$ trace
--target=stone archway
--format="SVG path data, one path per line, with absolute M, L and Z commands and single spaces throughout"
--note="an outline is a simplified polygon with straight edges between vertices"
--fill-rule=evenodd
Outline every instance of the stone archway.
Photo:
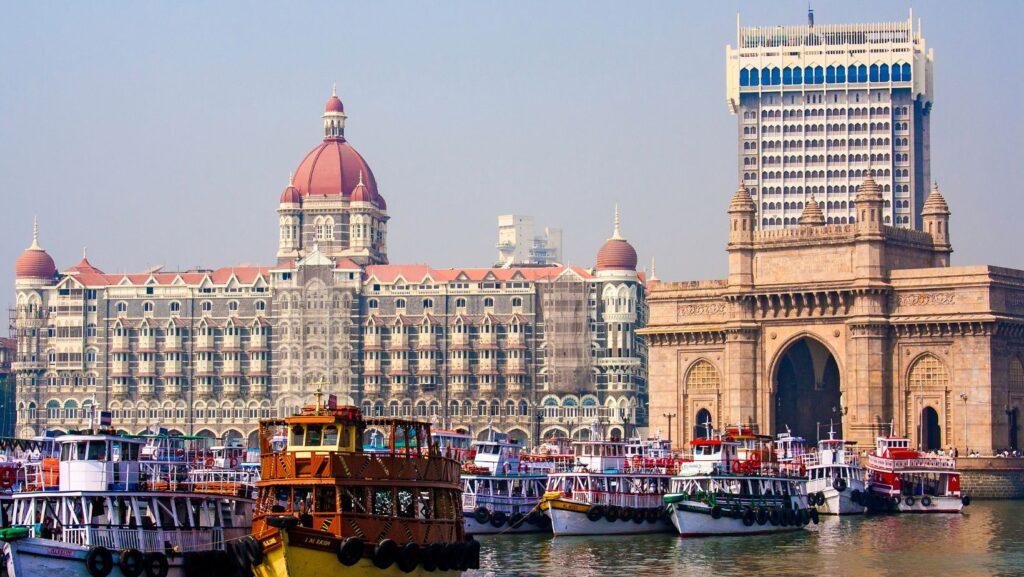
M 938 412 L 932 406 L 927 406 L 922 409 L 920 420 L 920 429 L 921 449 L 925 451 L 936 451 L 940 449 L 942 444 L 941 429 Z
M 805 336 L 790 342 L 778 358 L 774 372 L 774 431 L 779 432 L 789 429 L 794 436 L 802 437 L 809 442 L 814 442 L 828 434 L 830 423 L 838 436 L 842 437 L 842 410 L 839 366 L 832 352 L 818 340 Z
M 695 419 L 695 424 L 693 434 L 693 438 L 697 439 L 708 438 L 713 430 L 713 420 L 710 410 L 703 408 L 697 412 Z

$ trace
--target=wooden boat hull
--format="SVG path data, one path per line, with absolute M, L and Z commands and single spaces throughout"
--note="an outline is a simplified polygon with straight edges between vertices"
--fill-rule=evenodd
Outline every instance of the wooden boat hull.
M 340 562 L 329 541 L 303 538 L 299 540 L 289 540 L 289 531 L 281 531 L 261 539 L 264 549 L 264 561 L 253 569 L 254 577 L 330 577 L 358 576 L 389 577 L 412 576 L 416 577 L 429 575 L 438 576 L 457 576 L 463 574 L 460 570 L 444 571 L 426 571 L 421 564 L 410 572 L 403 572 L 396 563 L 385 569 L 378 568 L 369 557 L 363 557 L 355 565 L 347 566 Z M 303 541 L 301 545 L 296 543 Z

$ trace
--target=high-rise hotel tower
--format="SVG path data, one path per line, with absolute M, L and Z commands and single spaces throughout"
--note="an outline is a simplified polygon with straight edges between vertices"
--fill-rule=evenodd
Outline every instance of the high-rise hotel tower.
M 738 117 L 738 175 L 757 205 L 759 228 L 768 229 L 796 226 L 806 203 L 813 199 L 819 203 L 828 223 L 841 224 L 855 221 L 854 202 L 857 186 L 872 172 L 884 195 L 884 222 L 893 226 L 920 228 L 921 210 L 930 186 L 930 114 L 933 100 L 932 51 L 927 51 L 919 24 L 914 28 L 913 14 L 904 22 L 815 26 L 810 12 L 807 26 L 740 27 L 737 18 L 737 47 L 727 46 L 727 96 L 730 111 Z

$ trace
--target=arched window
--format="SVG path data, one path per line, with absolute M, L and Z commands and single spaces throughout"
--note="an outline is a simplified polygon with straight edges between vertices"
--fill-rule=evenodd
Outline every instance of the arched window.
M 1024 390 L 1024 366 L 1018 356 L 1011 359 L 1008 375 L 1008 388 L 1011 390 Z
M 713 421 L 711 413 L 708 409 L 702 408 L 695 414 L 693 437 L 696 438 L 708 438 L 713 429 Z
M 261 311 L 261 312 L 266 310 L 266 302 L 262 300 L 257 300 L 255 303 L 255 308 L 257 311 Z
M 399 309 L 404 310 L 406 307 L 406 299 L 402 298 L 398 298 L 400 299 L 396 299 L 395 304 L 396 309 Z
M 154 308 L 154 304 L 152 302 L 148 301 L 144 303 L 143 308 L 144 312 L 149 312 L 149 313 L 153 312 Z
M 128 306 L 126 302 L 122 301 L 116 304 L 116 311 L 119 313 L 123 313 L 127 312 L 127 310 Z
M 238 301 L 233 300 L 228 303 L 228 306 L 229 310 L 234 312 L 237 311 L 239 306 Z
M 911 389 L 946 389 L 949 384 L 949 375 L 947 369 L 938 358 L 931 354 L 925 354 L 914 361 L 909 371 L 908 380 L 908 384 Z
M 171 314 L 172 313 L 176 313 L 180 312 L 180 308 L 181 306 L 179 302 L 175 301 L 172 301 L 169 306 Z
M 457 309 L 464 309 L 466 306 L 467 300 L 461 297 L 456 299 L 455 305 Z
M 368 310 L 369 309 L 377 309 L 379 305 L 378 300 L 376 299 L 369 299 L 367 303 Z
M 493 308 L 494 306 L 494 299 L 491 297 L 486 297 L 484 300 L 484 307 L 487 308 Z
M 700 359 L 692 365 L 686 377 L 686 390 L 699 389 L 711 389 L 718 388 L 720 384 L 720 377 L 716 368 L 708 361 L 704 359 Z
M 204 312 L 211 312 L 212 310 L 212 302 L 210 301 L 203 301 L 201 305 L 201 310 Z

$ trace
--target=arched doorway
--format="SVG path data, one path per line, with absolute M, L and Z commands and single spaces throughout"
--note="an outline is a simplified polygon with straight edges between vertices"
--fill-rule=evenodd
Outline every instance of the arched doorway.
M 921 449 L 925 451 L 934 451 L 941 448 L 941 428 L 939 424 L 939 419 L 937 411 L 932 406 L 927 406 L 922 410 L 920 427 Z
M 803 337 L 790 344 L 779 360 L 775 372 L 775 431 L 784 431 L 788 428 L 794 436 L 802 437 L 809 442 L 814 442 L 828 434 L 830 424 L 838 436 L 842 436 L 842 412 L 839 367 L 833 355 L 821 342 L 809 337 Z
M 1014 451 L 1019 450 L 1019 443 L 1018 439 L 1019 435 L 1019 409 L 1015 407 L 1008 411 L 1008 434 L 1009 432 L 1008 444 L 1009 450 Z
M 709 432 L 713 430 L 713 423 L 710 411 L 706 409 L 700 409 L 696 414 L 693 438 L 708 438 Z

